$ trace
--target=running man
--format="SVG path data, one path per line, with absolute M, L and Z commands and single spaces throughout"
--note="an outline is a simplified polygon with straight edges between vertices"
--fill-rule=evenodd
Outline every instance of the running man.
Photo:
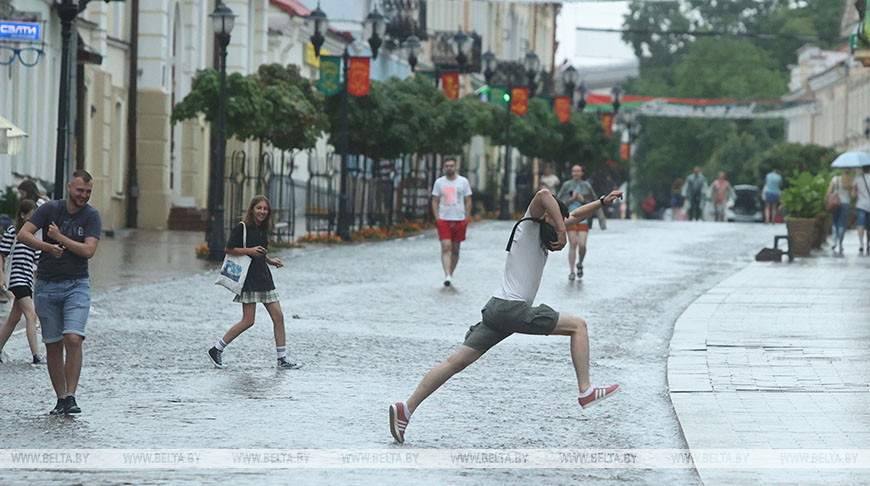
M 412 414 L 423 401 L 449 379 L 482 356 L 486 351 L 515 332 L 524 334 L 547 335 L 553 334 L 570 336 L 570 350 L 579 388 L 579 403 L 584 409 L 609 396 L 618 389 L 618 385 L 594 386 L 589 381 L 589 346 L 586 321 L 581 318 L 555 311 L 547 305 L 531 306 L 538 290 L 549 251 L 559 251 L 566 245 L 566 226 L 585 220 L 592 214 L 622 196 L 622 191 L 614 191 L 569 213 L 566 206 L 555 198 L 548 190 L 543 189 L 534 196 L 524 217 L 515 225 L 507 247 L 508 254 L 501 284 L 482 311 L 482 320 L 470 328 L 466 334 L 464 343 L 446 360 L 430 370 L 407 401 L 394 403 L 389 409 L 391 433 L 397 442 L 403 443 L 405 430 Z
M 101 234 L 101 218 L 99 212 L 88 204 L 93 186 L 92 176 L 82 169 L 73 173 L 71 181 L 67 185 L 68 198 L 43 203 L 22 227 L 19 236 L 19 241 L 30 248 L 41 251 L 34 294 L 35 309 L 40 321 L 46 350 L 49 375 L 57 396 L 57 405 L 50 411 L 51 415 L 80 413 L 81 409 L 76 403 L 75 394 L 82 366 L 82 348 L 91 300 L 88 261 L 96 252 Z M 33 234 L 42 229 L 43 240 L 39 239 Z
M 441 256 L 442 264 L 445 275 L 444 286 L 451 286 L 452 277 L 458 262 L 461 242 L 465 240 L 467 225 L 471 218 L 472 196 L 471 186 L 466 178 L 456 173 L 456 160 L 448 157 L 443 164 L 444 175 L 435 181 L 432 193 L 432 210 L 437 223 L 439 239 L 441 246 Z

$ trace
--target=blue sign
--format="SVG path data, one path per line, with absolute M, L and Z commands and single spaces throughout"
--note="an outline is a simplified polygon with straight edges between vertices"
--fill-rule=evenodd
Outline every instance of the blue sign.
M 41 25 L 37 23 L 4 21 L 0 21 L 0 39 L 24 41 L 40 41 L 42 32 Z

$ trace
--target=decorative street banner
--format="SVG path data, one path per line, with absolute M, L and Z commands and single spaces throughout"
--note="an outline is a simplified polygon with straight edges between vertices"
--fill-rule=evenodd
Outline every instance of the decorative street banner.
M 507 106 L 507 102 L 505 99 L 506 92 L 506 88 L 502 87 L 494 87 L 496 86 L 490 88 L 489 95 L 489 102 L 503 107 Z
M 570 121 L 570 115 L 571 105 L 569 97 L 556 97 L 554 101 L 554 108 L 560 122 L 563 123 Z
M 318 90 L 327 96 L 338 94 L 340 87 L 339 73 L 340 69 L 340 57 L 336 56 L 322 56 L 320 59 L 320 77 L 318 83 Z
M 442 73 L 441 80 L 445 95 L 449 99 L 458 99 L 459 95 L 459 73 L 455 72 L 451 73 Z
M 511 98 L 511 111 L 515 114 L 521 116 L 527 113 L 528 109 L 529 87 L 521 87 L 519 88 L 513 88 Z
M 358 97 L 368 95 L 370 86 L 369 78 L 370 68 L 370 58 L 366 57 L 350 57 L 349 72 L 348 92 Z
M 629 143 L 622 142 L 620 148 L 620 154 L 621 158 L 626 160 L 629 159 L 630 155 L 630 147 Z
M 606 113 L 601 116 L 601 123 L 607 136 L 611 136 L 613 133 L 612 127 L 614 116 L 612 113 Z
M 776 119 L 796 116 L 818 114 L 818 107 L 815 101 L 752 100 L 677 98 L 660 98 L 625 94 L 622 98 L 621 111 L 632 111 L 638 115 L 677 118 L 732 119 Z M 613 111 L 612 100 L 609 95 L 589 94 L 585 111 L 590 112 Z

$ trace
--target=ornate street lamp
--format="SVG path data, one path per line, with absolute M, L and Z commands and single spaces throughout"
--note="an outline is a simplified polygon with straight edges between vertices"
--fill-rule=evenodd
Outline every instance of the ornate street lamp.
M 421 41 L 417 36 L 412 34 L 402 43 L 402 48 L 408 51 L 408 61 L 411 68 L 412 72 L 414 72 L 418 61 L 418 56 L 421 50 Z
M 349 140 L 349 93 L 348 88 L 350 54 L 346 44 L 341 58 L 343 79 L 342 96 L 342 113 L 341 130 L 342 134 L 339 147 L 341 154 L 341 170 L 339 190 L 339 202 L 337 228 L 337 235 L 345 241 L 350 241 L 350 229 L 352 218 L 350 203 L 347 192 L 349 186 L 348 175 Z M 381 44 L 386 26 L 386 18 L 375 9 L 367 17 L 364 22 L 364 30 L 372 32 L 368 41 L 374 58 Z M 310 14 L 308 18 L 315 21 L 315 32 L 310 39 L 315 46 L 315 54 L 320 58 L 319 47 L 323 42 L 322 31 L 328 21 L 327 15 L 321 10 L 318 2 L 317 8 Z
M 582 81 L 579 86 L 578 90 L 580 94 L 580 99 L 577 105 L 581 114 L 586 107 L 587 103 L 586 97 L 588 93 L 588 89 L 584 81 Z
M 491 84 L 492 77 L 493 77 L 497 68 L 498 62 L 497 58 L 494 53 L 489 49 L 482 57 L 482 61 L 484 70 L 483 71 L 487 85 Z
M 382 40 L 385 34 L 386 26 L 388 19 L 378 11 L 376 4 L 372 10 L 368 15 L 366 19 L 367 28 L 370 28 L 370 36 L 368 42 L 371 49 L 373 59 L 377 59 L 378 50 L 382 44 Z
M 563 82 L 565 89 L 570 99 L 570 104 L 573 105 L 574 93 L 577 82 L 579 78 L 579 74 L 573 66 L 569 66 L 563 73 Z
M 230 8 L 220 2 L 209 16 L 212 21 L 213 30 L 216 35 L 219 49 L 220 77 L 220 83 L 218 105 L 218 137 L 211 175 L 211 188 L 209 202 L 209 260 L 218 261 L 223 259 L 226 243 L 224 227 L 224 176 L 225 170 L 226 136 L 224 122 L 225 113 L 226 67 L 227 47 L 230 41 L 230 35 L 234 25 L 235 16 Z
M 622 88 L 618 84 L 612 88 L 612 96 L 613 100 L 612 104 L 614 108 L 614 114 L 618 113 L 620 107 L 622 103 L 622 96 L 624 92 Z
M 529 94 L 530 98 L 534 96 L 536 89 L 536 76 L 538 75 L 538 71 L 540 67 L 540 59 L 534 52 L 530 51 L 524 56 L 523 64 L 528 80 Z
M 327 17 L 324 11 L 320 7 L 320 3 L 319 0 L 316 9 L 309 14 L 308 19 L 313 20 L 315 24 L 314 28 L 314 32 L 310 37 L 315 53 L 316 58 L 320 56 L 320 50 L 325 40 L 323 33 L 323 31 L 327 24 Z
M 640 131 L 640 124 L 636 122 L 636 116 L 634 112 L 627 112 L 622 115 L 628 136 L 628 144 L 627 175 L 626 184 L 627 190 L 625 194 L 626 214 L 626 219 L 631 219 L 631 211 L 630 196 L 632 192 L 630 184 L 631 184 L 631 173 L 632 169 L 631 158 L 631 154 L 634 143 Z
M 468 56 L 471 52 L 473 45 L 472 38 L 460 29 L 453 37 L 452 39 L 456 47 L 456 59 L 461 71 L 464 71 L 466 63 L 468 62 Z

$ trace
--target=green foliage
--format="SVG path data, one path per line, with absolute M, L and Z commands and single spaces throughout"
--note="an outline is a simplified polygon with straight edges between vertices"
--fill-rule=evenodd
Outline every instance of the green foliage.
M 771 170 L 778 169 L 784 174 L 797 170 L 807 171 L 811 173 L 821 173 L 827 170 L 838 154 L 836 150 L 826 147 L 810 144 L 798 144 L 782 142 L 760 153 L 749 162 L 747 169 L 758 180 Z
M 0 214 L 6 214 L 14 221 L 17 216 L 17 210 L 21 200 L 20 194 L 16 186 L 7 186 L 2 203 L 0 203 Z
M 794 177 L 787 177 L 788 186 L 781 192 L 781 200 L 783 209 L 788 212 L 788 218 L 813 218 L 826 212 L 824 200 L 831 178 L 828 171 L 823 171 L 818 174 L 814 175 L 807 171 L 800 171 L 794 170 Z
M 260 65 L 253 79 L 260 87 L 269 110 L 265 116 L 268 121 L 260 137 L 281 150 L 288 150 L 312 148 L 321 134 L 327 130 L 329 126 L 324 110 L 323 96 L 316 90 L 313 82 L 301 76 L 298 66 L 290 65 L 284 67 L 278 64 Z
M 261 88 L 252 78 L 236 73 L 227 75 L 226 86 L 226 110 L 225 125 L 228 135 L 244 140 L 262 138 L 270 122 L 266 116 L 271 110 L 271 104 L 265 99 Z M 191 92 L 173 108 L 171 123 L 177 123 L 203 114 L 209 123 L 217 123 L 220 85 L 219 73 L 210 68 L 200 72 L 194 80 Z

